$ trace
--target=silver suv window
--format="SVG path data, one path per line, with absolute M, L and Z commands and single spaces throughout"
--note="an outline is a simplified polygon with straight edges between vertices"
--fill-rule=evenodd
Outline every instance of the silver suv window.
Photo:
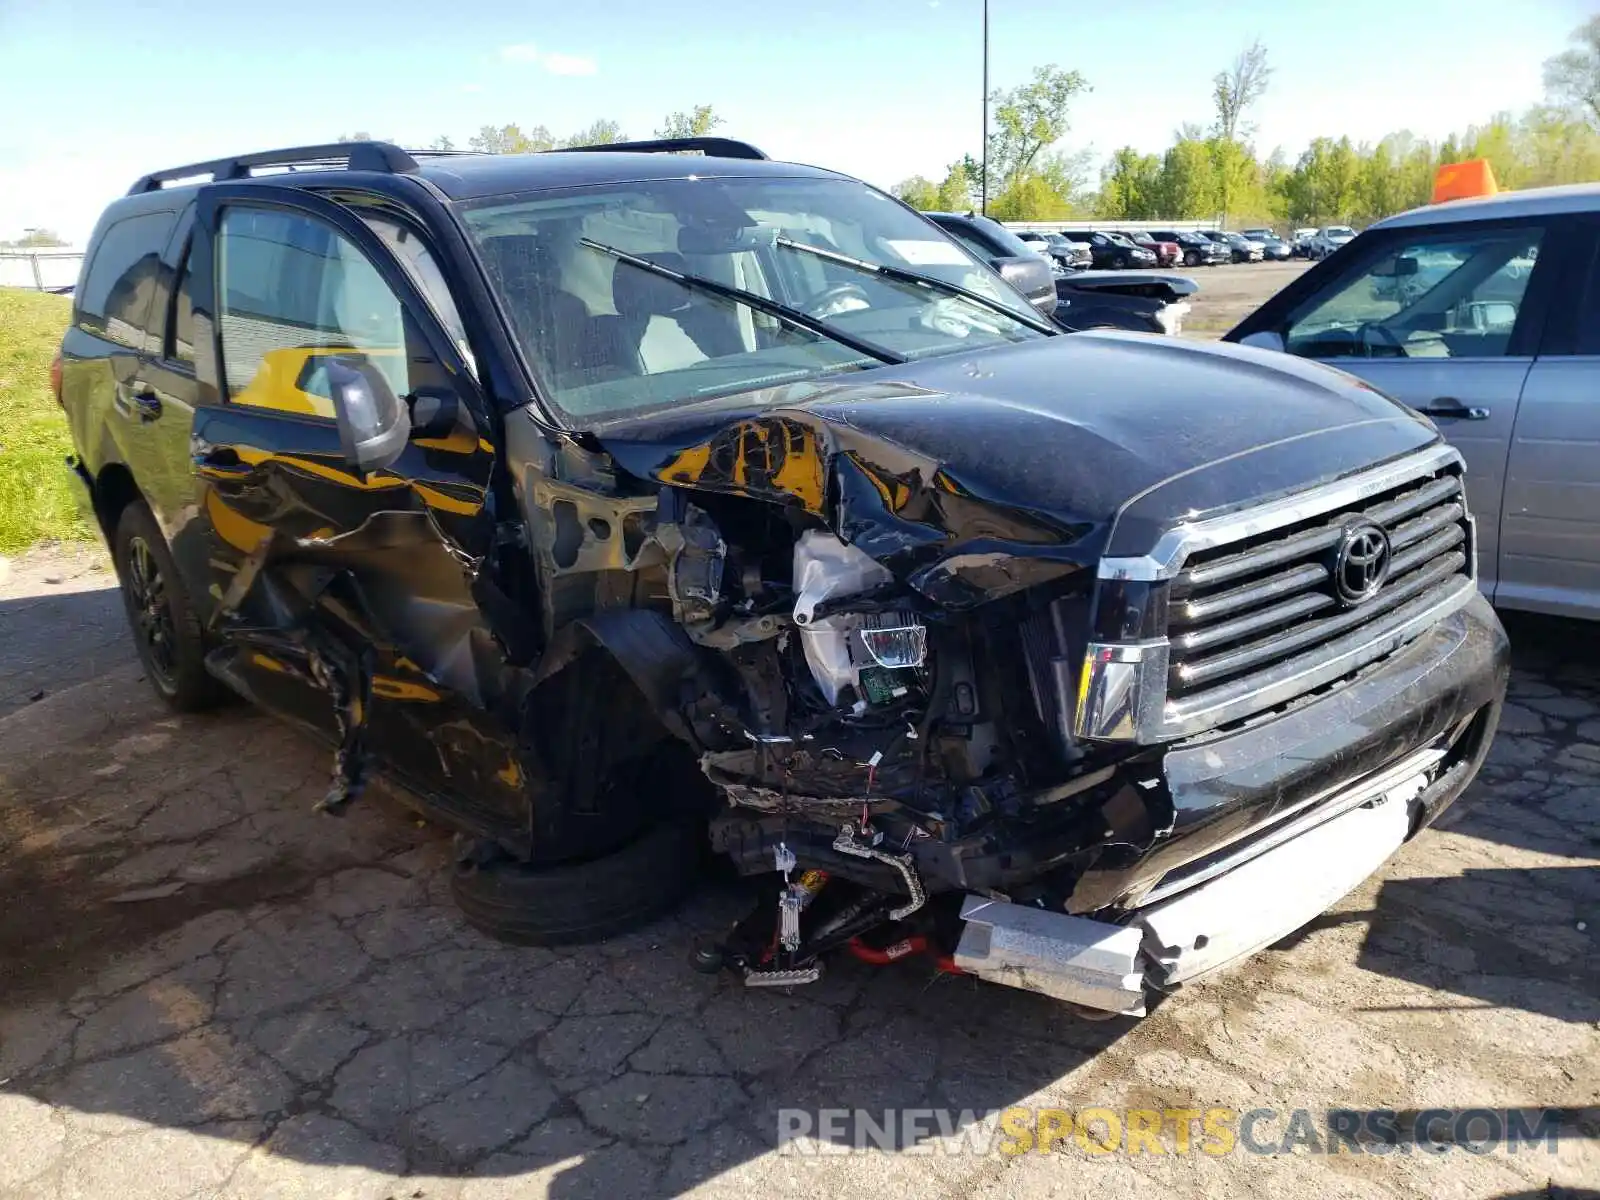
M 1308 358 L 1363 357 L 1450 358 L 1503 356 L 1507 351 L 1544 233 L 1541 227 L 1475 233 L 1449 230 L 1400 243 L 1332 290 L 1312 299 L 1285 331 L 1288 351 Z

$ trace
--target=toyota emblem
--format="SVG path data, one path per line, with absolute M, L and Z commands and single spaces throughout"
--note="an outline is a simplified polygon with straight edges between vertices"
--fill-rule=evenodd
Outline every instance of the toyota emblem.
M 1333 565 L 1333 584 L 1338 600 L 1346 607 L 1353 607 L 1369 600 L 1379 591 L 1389 576 L 1392 558 L 1390 542 L 1384 530 L 1372 522 L 1360 522 L 1346 527 L 1336 550 Z

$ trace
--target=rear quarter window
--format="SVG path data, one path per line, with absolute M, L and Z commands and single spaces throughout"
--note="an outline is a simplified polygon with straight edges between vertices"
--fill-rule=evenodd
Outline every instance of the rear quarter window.
M 177 212 L 167 211 L 129 216 L 107 226 L 93 250 L 84 279 L 75 292 L 75 324 L 90 333 L 133 349 L 144 350 L 148 344 L 148 323 L 152 318 L 151 301 L 161 286 L 163 269 L 161 256 L 177 220 Z

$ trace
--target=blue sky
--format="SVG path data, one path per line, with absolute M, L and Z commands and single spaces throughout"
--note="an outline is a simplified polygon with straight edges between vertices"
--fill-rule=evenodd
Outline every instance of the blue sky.
M 322 141 L 359 130 L 417 145 L 447 133 L 461 145 L 482 124 L 548 125 L 558 136 L 606 116 L 647 137 L 666 112 L 709 102 L 728 120 L 719 132 L 750 139 L 774 156 L 832 166 L 886 187 L 915 172 L 937 178 L 948 163 L 979 144 L 980 0 L 816 0 L 784 6 L 727 0 L 562 2 L 378 0 L 0 0 L 0 238 L 40 224 L 81 239 L 104 204 L 144 170 L 245 150 Z M 991 0 L 991 74 L 996 88 L 1025 80 L 1034 65 L 1052 62 L 1082 71 L 1095 90 L 1077 103 L 1064 148 L 1160 150 L 1177 124 L 1210 119 L 1210 78 L 1254 37 L 1266 43 L 1277 74 L 1255 119 L 1262 153 L 1280 145 L 1292 157 L 1315 135 L 1344 133 L 1371 140 L 1402 127 L 1433 138 L 1540 99 L 1540 65 L 1595 8 L 1589 0 L 1235 0 L 1215 7 L 1159 0 L 1060 3 Z

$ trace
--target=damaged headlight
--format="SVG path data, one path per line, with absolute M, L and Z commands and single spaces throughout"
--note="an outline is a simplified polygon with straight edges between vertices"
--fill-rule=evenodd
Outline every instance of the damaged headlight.
M 850 691 L 869 707 L 880 707 L 894 703 L 920 684 L 919 673 L 926 660 L 926 627 L 908 613 L 844 614 L 816 621 L 801 631 L 802 646 L 814 678 L 829 704 L 838 704 Z
M 859 634 L 868 653 L 878 666 L 893 669 L 922 667 L 926 657 L 926 627 L 921 623 L 907 622 L 902 614 L 875 614 L 863 616 Z

